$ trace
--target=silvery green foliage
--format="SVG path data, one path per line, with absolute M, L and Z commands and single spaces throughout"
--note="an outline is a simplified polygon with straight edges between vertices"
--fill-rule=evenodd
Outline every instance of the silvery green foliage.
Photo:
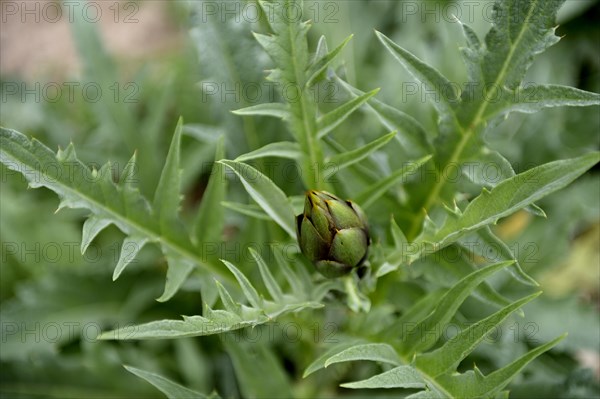
M 600 95 L 559 85 L 522 85 L 523 79 L 535 56 L 557 42 L 555 18 L 562 1 L 499 0 L 495 3 L 493 25 L 483 42 L 468 25 L 462 25 L 466 43 L 462 50 L 472 90 L 459 90 L 441 73 L 381 33 L 375 33 L 383 46 L 418 80 L 439 95 L 433 105 L 437 113 L 438 131 L 433 140 L 418 119 L 375 99 L 379 89 L 363 92 L 336 76 L 331 66 L 352 37 L 330 51 L 323 36 L 312 54 L 307 39 L 310 22 L 285 17 L 281 10 L 302 7 L 302 0 L 260 0 L 260 7 L 269 17 L 266 32 L 253 34 L 274 64 L 267 79 L 297 89 L 296 100 L 252 105 L 233 112 L 243 117 L 268 116 L 285 120 L 289 135 L 227 161 L 223 139 L 217 146 L 213 173 L 196 214 L 188 224 L 180 217 L 181 153 L 182 122 L 178 123 L 152 202 L 141 195 L 134 182 L 136 154 L 118 178 L 114 177 L 110 162 L 98 170 L 89 168 L 76 157 L 73 145 L 55 153 L 40 142 L 10 129 L 0 129 L 0 160 L 4 165 L 25 175 L 31 187 L 46 187 L 60 195 L 60 208 L 80 208 L 90 211 L 83 227 L 81 249 L 83 253 L 98 234 L 112 223 L 126 235 L 113 277 L 118 278 L 145 244 L 157 244 L 168 263 L 165 289 L 159 301 L 170 300 L 192 272 L 214 278 L 221 309 L 213 309 L 216 299 L 205 303 L 201 315 L 184 316 L 182 320 L 160 320 L 102 333 L 101 339 L 165 339 L 222 334 L 247 327 L 252 328 L 290 314 L 314 316 L 334 298 L 331 289 L 346 294 L 350 309 L 370 312 L 346 312 L 344 316 L 360 327 L 343 335 L 338 343 L 306 366 L 304 378 L 333 365 L 355 361 L 377 362 L 385 368 L 366 378 L 340 384 L 347 389 L 410 388 L 410 398 L 496 397 L 506 395 L 506 386 L 530 362 L 559 343 L 565 335 L 548 340 L 484 375 L 477 367 L 458 370 L 460 363 L 477 349 L 488 333 L 541 293 L 535 292 L 513 301 L 497 292 L 486 279 L 508 271 L 515 282 L 535 286 L 537 282 L 524 272 L 509 248 L 489 228 L 499 220 L 521 209 L 543 215 L 535 202 L 571 183 L 599 161 L 598 152 L 550 162 L 516 175 L 509 161 L 488 146 L 483 136 L 513 112 L 532 113 L 548 107 L 598 105 Z M 329 161 L 359 177 L 357 181 L 372 181 L 351 197 L 368 212 L 379 201 L 393 202 L 412 172 L 424 167 L 436 177 L 423 182 L 425 195 L 411 197 L 414 208 L 422 211 L 403 230 L 392 217 L 389 228 L 393 245 L 377 244 L 367 262 L 372 271 L 362 280 L 348 278 L 345 285 L 320 281 L 302 266 L 294 270 L 287 258 L 268 263 L 256 250 L 250 253 L 266 290 L 264 294 L 241 269 L 226 259 L 216 263 L 203 255 L 202 243 L 219 241 L 223 227 L 225 207 L 270 224 L 283 244 L 295 242 L 294 216 L 303 202 L 249 163 L 267 157 L 279 157 L 298 163 L 305 189 L 346 190 L 345 183 L 335 184 L 318 173 Z M 290 396 L 291 385 L 268 347 L 257 344 L 253 359 L 242 344 L 228 342 L 226 346 L 236 370 L 242 392 L 249 397 L 271 394 Z M 377 284 L 390 283 L 411 264 L 453 247 L 464 256 L 454 264 L 434 263 L 432 288 L 399 316 L 391 304 L 374 303 Z M 339 126 L 361 108 L 375 114 L 388 133 L 352 149 L 344 146 L 331 137 Z M 467 201 L 460 197 L 459 186 L 445 179 L 442 171 L 450 164 L 493 162 L 502 164 L 502 181 L 492 185 L 482 179 L 480 170 L 465 170 L 464 176 L 481 189 L 481 194 Z M 414 157 L 409 165 L 386 173 L 363 165 L 390 145 L 398 145 Z M 451 339 L 440 334 L 450 323 L 463 320 L 460 308 L 470 296 L 495 307 L 496 311 L 471 323 L 461 323 L 461 330 Z M 332 77 L 349 95 L 350 100 L 325 112 L 310 93 L 320 83 Z M 126 366 L 127 370 L 157 387 L 169 397 L 203 396 L 153 372 Z M 466 257 L 471 254 L 465 238 L 473 237 L 485 247 L 498 247 L 502 260 L 478 267 Z M 236 175 L 255 204 L 225 201 L 226 185 L 222 174 L 228 169 Z M 235 78 L 235 72 L 218 67 L 227 62 L 218 59 L 210 72 Z M 271 386 L 255 383 L 261 373 L 269 373 Z M 205 26 L 218 39 L 224 34 Z M 406 253 L 406 245 L 413 245 L 416 250 Z M 229 119 L 226 126 L 238 126 Z

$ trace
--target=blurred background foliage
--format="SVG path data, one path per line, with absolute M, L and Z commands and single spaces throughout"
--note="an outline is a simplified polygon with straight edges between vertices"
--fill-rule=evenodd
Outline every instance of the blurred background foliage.
M 2 328 L 0 390 L 1 397 L 161 397 L 160 393 L 123 369 L 122 363 L 157 372 L 203 393 L 218 389 L 224 397 L 265 397 L 288 388 L 275 385 L 289 381 L 298 397 L 353 395 L 336 386 L 346 373 L 369 376 L 369 365 L 363 364 L 329 369 L 302 380 L 302 371 L 318 354 L 322 343 L 379 322 L 387 312 L 404 309 L 423 292 L 407 278 L 379 286 L 373 312 L 348 324 L 335 309 L 325 309 L 316 321 L 302 314 L 288 316 L 282 323 L 295 323 L 303 329 L 302 339 L 287 341 L 280 326 L 259 327 L 257 343 L 220 336 L 168 341 L 109 342 L 94 340 L 100 329 L 201 313 L 201 303 L 216 301 L 213 283 L 194 275 L 170 302 L 155 302 L 162 291 L 166 266 L 155 248 L 146 247 L 125 274 L 114 283 L 111 277 L 122 235 L 114 228 L 104 230 L 84 257 L 78 251 L 84 214 L 69 210 L 53 214 L 59 201 L 49 190 L 27 190 L 24 178 L 2 167 L 0 235 L 2 254 L 0 273 L 0 307 Z M 114 24 L 59 21 L 72 36 L 48 23 L 21 22 L 17 17 L 3 22 L 0 123 L 35 137 L 53 149 L 73 141 L 82 160 L 97 166 L 110 159 L 118 172 L 137 149 L 142 193 L 152 196 L 178 116 L 183 115 L 186 127 L 182 153 L 184 168 L 184 214 L 196 208 L 208 179 L 217 137 L 224 134 L 229 159 L 288 135 L 282 122 L 266 118 L 241 118 L 228 111 L 261 102 L 273 101 L 277 94 L 262 83 L 270 62 L 250 33 L 261 25 L 203 15 L 201 2 L 120 2 L 121 19 L 134 3 L 138 22 L 122 28 L 121 35 L 109 34 Z M 599 394 L 600 354 L 600 177 L 597 168 L 565 189 L 539 202 L 549 218 L 543 219 L 521 211 L 498 224 L 496 232 L 511 244 L 525 270 L 540 281 L 545 294 L 524 308 L 526 318 L 511 318 L 497 342 L 482 345 L 466 361 L 483 369 L 496 367 L 567 330 L 571 334 L 556 349 L 536 361 L 510 386 L 512 397 L 588 397 Z M 353 32 L 354 36 L 337 66 L 339 74 L 364 92 L 381 86 L 378 98 L 412 115 L 433 132 L 435 128 L 434 112 L 410 77 L 379 45 L 372 29 L 378 29 L 458 83 L 467 79 L 458 48 L 464 42 L 460 28 L 444 11 L 423 16 L 407 14 L 411 1 L 349 1 L 305 2 L 307 17 L 314 13 L 310 48 L 314 50 L 319 36 L 325 35 L 331 48 Z M 600 115 L 597 107 L 551 109 L 532 115 L 514 115 L 489 135 L 490 146 L 506 156 L 518 172 L 552 160 L 575 156 L 600 147 Z M 537 58 L 525 81 L 570 85 L 600 93 L 600 1 L 567 1 L 559 16 L 561 42 Z M 256 274 L 248 253 L 240 255 L 249 244 L 276 242 L 280 233 L 273 226 L 229 212 L 220 257 L 232 257 L 248 275 Z M 366 113 L 351 117 L 333 136 L 340 141 L 368 142 L 385 132 L 374 116 Z M 66 82 L 99 84 L 104 94 L 93 103 L 76 88 L 72 102 L 65 93 L 56 102 L 22 91 Z M 390 218 L 388 210 L 374 208 L 369 215 L 382 241 Z M 301 194 L 301 184 L 284 178 L 280 164 L 270 177 L 289 194 Z M 49 54 L 34 38 L 53 34 L 70 45 L 55 46 L 65 54 Z M 495 289 L 509 297 L 522 295 L 502 273 L 490 280 Z M 394 170 L 404 161 L 402 154 L 387 153 L 376 168 Z M 238 181 L 231 184 L 228 196 L 242 202 L 246 195 Z M 489 23 L 477 15 L 469 23 L 482 36 L 489 28 Z M 339 88 L 325 87 L 321 94 L 336 101 L 345 98 Z M 479 302 L 470 299 L 463 307 L 465 313 L 484 313 Z M 451 11 L 451 2 L 427 0 L 428 7 Z M 13 57 L 14 48 L 24 48 L 33 57 Z M 260 95 L 250 90 L 252 82 L 262 89 Z M 393 210 L 400 224 L 403 211 Z M 344 184 L 350 197 L 354 185 Z M 115 102 L 115 82 L 120 91 Z

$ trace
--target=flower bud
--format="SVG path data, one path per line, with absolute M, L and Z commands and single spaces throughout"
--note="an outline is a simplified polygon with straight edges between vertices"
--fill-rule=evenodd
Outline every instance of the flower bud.
M 365 214 L 359 206 L 349 201 L 345 201 L 325 191 L 309 190 L 306 194 L 304 212 L 296 217 L 298 240 L 302 253 L 315 264 L 317 270 L 326 277 L 333 278 L 347 274 L 354 268 L 360 266 L 366 258 L 369 244 L 370 242 Z

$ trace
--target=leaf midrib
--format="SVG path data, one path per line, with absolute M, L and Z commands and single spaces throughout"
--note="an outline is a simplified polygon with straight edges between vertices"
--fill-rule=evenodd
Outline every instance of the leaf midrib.
M 287 26 L 290 49 L 291 63 L 296 81 L 297 88 L 300 90 L 301 97 L 299 104 L 302 122 L 304 140 L 306 143 L 306 152 L 308 153 L 310 165 L 315 166 L 319 171 L 321 163 L 320 161 L 320 157 L 317 153 L 317 148 L 319 144 L 315 142 L 315 134 L 309 125 L 308 118 L 314 118 L 314 116 L 307 115 L 305 100 L 304 84 L 302 84 L 303 70 L 297 65 L 297 50 L 295 44 L 295 32 L 293 23 L 288 23 Z M 313 183 L 317 186 L 314 187 L 320 190 L 321 182 L 317 175 L 312 175 L 310 169 L 305 172 L 311 175 L 313 182 L 308 181 L 305 183 Z
M 460 158 L 465 147 L 484 118 L 483 117 L 488 105 L 488 101 L 481 101 L 480 105 L 473 119 L 466 130 L 459 124 L 457 126 L 461 135 L 461 139 L 459 143 L 456 147 L 446 165 L 450 165 L 457 162 Z M 512 45 L 500 71 L 493 84 L 491 98 L 496 95 L 499 88 L 499 83 L 503 81 L 507 72 L 515 51 L 519 44 L 526 29 L 529 25 L 529 22 L 538 0 L 533 0 L 530 8 L 519 33 L 514 42 L 510 41 Z M 429 194 L 423 207 L 424 211 L 428 211 L 438 197 L 441 190 L 446 183 L 446 174 L 435 173 L 439 177 Z M 413 237 L 420 225 L 421 218 L 416 218 L 409 232 L 409 237 Z
M 50 179 L 46 181 L 54 182 L 43 184 L 54 192 L 50 186 L 55 185 L 74 196 L 79 198 L 91 205 L 95 209 L 99 209 L 109 215 L 114 220 L 129 226 L 143 235 L 150 238 L 152 242 L 160 242 L 171 249 L 175 252 L 191 260 L 196 264 L 205 268 L 229 281 L 234 282 L 233 278 L 209 264 L 204 262 L 195 254 L 183 247 L 176 244 L 172 241 L 149 228 L 141 225 L 99 202 L 98 201 L 67 185 L 59 180 L 53 179 L 49 176 L 40 172 L 33 171 L 39 176 L 44 176 Z M 14 156 L 10 153 L 3 149 L 4 154 L 15 162 L 31 170 L 30 166 L 19 158 Z

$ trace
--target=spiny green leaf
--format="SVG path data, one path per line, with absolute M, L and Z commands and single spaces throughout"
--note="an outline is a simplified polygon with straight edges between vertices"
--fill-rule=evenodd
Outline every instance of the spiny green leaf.
M 486 50 L 481 61 L 483 76 L 483 83 L 493 84 L 496 89 L 503 87 L 514 89 L 519 86 L 526 72 L 533 61 L 533 57 L 557 42 L 559 38 L 554 34 L 556 26 L 556 13 L 565 0 L 551 0 L 547 1 L 537 0 L 518 1 L 517 0 L 495 2 L 492 17 L 492 28 L 485 38 Z
M 438 381 L 450 392 L 456 397 L 490 397 L 502 390 L 511 380 L 520 371 L 530 362 L 559 343 L 567 335 L 565 334 L 549 342 L 533 349 L 508 365 L 485 376 L 476 368 L 472 371 L 457 375 L 442 375 L 438 377 Z
M 197 246 L 203 243 L 208 243 L 217 242 L 221 237 L 224 221 L 224 212 L 220 204 L 224 200 L 227 185 L 223 170 L 223 166 L 216 162 L 225 157 L 224 138 L 222 135 L 217 142 L 215 153 L 215 160 L 209 181 L 205 190 L 192 227 L 192 235 Z
M 415 360 L 416 367 L 428 374 L 435 377 L 443 373 L 453 370 L 484 338 L 486 334 L 499 325 L 513 312 L 538 296 L 542 293 L 538 292 L 514 302 L 495 313 L 464 329 L 454 337 L 448 341 L 441 347 L 431 352 L 418 355 Z
M 148 241 L 148 238 L 143 236 L 129 236 L 124 239 L 122 246 L 119 259 L 113 273 L 113 281 L 117 279 L 128 264 L 132 262 L 137 254 Z
M 324 72 L 327 67 L 335 58 L 352 38 L 353 36 L 352 34 L 346 38 L 340 45 L 330 52 L 329 52 L 321 57 L 315 59 L 315 62 L 311 64 L 307 73 L 308 78 L 306 86 L 311 87 L 315 82 L 318 77 Z M 319 46 L 323 42 L 322 46 L 326 49 L 325 39 L 322 35 L 319 41 Z
M 259 296 L 257 291 L 247 278 L 239 269 L 229 262 L 225 260 L 221 260 L 234 275 L 242 289 L 246 297 L 250 303 L 254 308 L 261 308 L 263 300 Z
M 402 249 L 404 245 L 408 242 L 404 234 L 396 222 L 393 216 L 391 218 L 390 225 L 390 229 L 391 233 L 394 243 L 395 248 L 400 249 Z
M 528 85 L 525 87 L 520 87 L 512 91 L 502 90 L 498 99 L 492 102 L 492 105 L 487 107 L 486 112 L 486 118 L 491 119 L 492 117 L 501 116 L 511 112 L 534 113 L 546 108 L 568 106 L 587 106 L 600 104 L 600 94 L 586 91 L 567 86 L 555 85 Z
M 161 231 L 152 208 L 138 190 L 125 184 L 115 184 L 112 179 L 112 167 L 108 162 L 99 170 L 92 170 L 87 167 L 77 158 L 72 145 L 56 154 L 37 140 L 30 140 L 22 134 L 13 130 L 0 128 L 0 161 L 10 169 L 17 170 L 25 176 L 32 187 L 46 187 L 58 194 L 61 199 L 61 206 L 86 209 L 90 210 L 93 217 L 109 220 L 129 237 L 133 237 L 132 245 L 126 245 L 115 271 L 115 276 L 119 275 L 133 256 L 140 248 L 139 242 L 155 242 L 202 267 L 230 280 L 230 275 L 203 260 L 201 256 L 196 252 L 187 236 L 169 231 Z M 90 223 L 84 242 L 88 240 L 92 231 Z
M 343 351 L 344 350 L 351 347 L 363 342 L 363 340 L 355 339 L 351 339 L 349 340 L 333 346 L 327 350 L 321 355 L 314 360 L 305 370 L 303 374 L 303 378 L 305 378 L 317 371 L 325 368 L 325 362 L 332 356 Z
M 280 103 L 263 103 L 232 111 L 233 114 L 244 116 L 270 116 L 285 119 L 289 118 L 289 111 L 288 107 L 284 104 Z
M 435 243 L 436 247 L 441 248 L 457 240 L 464 235 L 490 224 L 566 186 L 593 166 L 600 160 L 600 153 L 593 152 L 577 158 L 556 161 L 547 163 L 524 172 L 502 182 L 489 191 L 484 189 L 481 195 L 471 201 L 461 216 L 457 218 L 448 218 L 442 227 L 432 236 L 424 234 L 417 241 L 422 242 Z
M 402 342 L 402 353 L 406 355 L 420 352 L 426 350 L 435 344 L 444 328 L 454 315 L 462 303 L 483 280 L 487 277 L 501 269 L 510 265 L 514 262 L 500 262 L 480 269 L 470 274 L 459 281 L 450 289 L 446 293 L 441 299 L 432 314 L 409 331 Z
M 181 177 L 180 161 L 181 134 L 183 123 L 182 117 L 177 124 L 166 161 L 155 193 L 153 207 L 159 220 L 160 225 L 163 230 L 168 229 L 173 221 L 177 219 L 178 211 L 179 210 Z
M 483 187 L 493 187 L 505 180 L 516 175 L 511 164 L 506 158 L 496 151 L 492 151 L 482 146 L 480 150 L 466 158 L 462 165 L 462 173 L 472 182 Z
M 284 258 L 283 253 L 283 249 L 275 246 L 272 250 L 275 256 L 277 263 L 290 286 L 294 295 L 301 297 L 305 294 L 303 288 L 300 278 L 292 269 L 289 263 L 289 259 Z
M 252 167 L 246 164 L 234 161 L 226 160 L 220 162 L 232 170 L 240 179 L 246 190 L 249 194 L 275 222 L 279 224 L 290 236 L 295 237 L 294 216 L 294 212 L 285 194 L 266 176 Z
M 462 173 L 472 182 L 483 187 L 493 187 L 503 181 L 516 175 L 509 161 L 497 151 L 492 151 L 485 147 L 481 147 L 478 151 L 468 156 L 462 164 Z M 535 204 L 526 206 L 525 210 L 537 216 L 546 217 L 545 213 Z
M 244 204 L 225 201 L 222 201 L 221 204 L 224 207 L 235 211 L 241 214 L 263 220 L 271 221 L 272 219 L 263 210 L 260 206 L 253 204 Z
M 435 91 L 438 95 L 433 103 L 441 116 L 447 116 L 453 113 L 451 105 L 459 100 L 459 96 L 455 89 L 454 85 L 436 69 L 428 65 L 381 33 L 376 31 L 376 34 L 378 38 L 390 52 L 408 71 L 412 75 L 417 79 L 427 85 L 430 90 Z
M 258 149 L 239 156 L 234 161 L 242 162 L 254 159 L 266 157 L 276 157 L 294 159 L 300 159 L 302 155 L 299 144 L 292 142 L 274 142 L 266 145 Z
M 356 149 L 343 153 L 334 155 L 329 159 L 329 163 L 334 164 L 336 167 L 335 172 L 338 172 L 344 168 L 360 161 L 368 156 L 372 153 L 386 144 L 396 135 L 396 132 L 392 132 L 379 138 Z
M 125 327 L 103 333 L 97 338 L 103 340 L 132 340 L 155 339 L 172 339 L 186 337 L 203 336 L 222 333 L 235 330 L 249 326 L 261 324 L 267 321 L 267 317 L 257 312 L 253 317 L 246 317 L 245 319 L 235 314 L 218 310 L 211 315 L 211 319 L 201 316 L 196 316 L 184 317 L 184 320 L 160 320 L 134 326 Z
M 459 247 L 452 246 L 442 249 L 439 256 L 435 255 L 436 260 L 434 268 L 430 268 L 432 276 L 432 280 L 440 281 L 442 286 L 452 286 L 455 282 L 477 270 L 477 266 L 473 265 L 473 259 L 468 253 L 464 253 Z M 473 296 L 496 307 L 502 307 L 512 302 L 499 293 L 489 284 L 484 280 L 473 292 Z M 490 261 L 497 262 L 504 259 L 494 259 Z M 507 261 L 516 262 L 511 257 Z
M 389 176 L 375 183 L 358 194 L 355 198 L 355 202 L 359 204 L 364 209 L 368 208 L 371 205 L 385 193 L 389 189 L 403 179 L 407 178 L 431 158 L 431 154 L 420 159 L 411 162 L 399 169 L 395 171 Z
M 105 228 L 112 223 L 109 219 L 100 218 L 96 216 L 92 215 L 85 220 L 83 227 L 81 245 L 81 253 L 84 254 L 90 244 L 97 235 Z
M 443 290 L 437 290 L 426 294 L 419 299 L 396 320 L 384 333 L 384 337 L 387 339 L 397 341 L 402 339 L 407 331 L 406 326 L 413 325 L 423 321 L 428 316 L 432 313 L 445 293 Z
M 480 239 L 475 243 L 482 243 L 481 253 L 492 253 L 497 254 L 498 260 L 514 260 L 515 264 L 507 269 L 516 280 L 524 284 L 535 286 L 540 286 L 537 282 L 523 270 L 516 257 L 506 243 L 505 243 L 493 233 L 490 227 L 488 226 L 476 231 L 477 237 Z M 459 245 L 465 246 L 465 241 L 469 239 L 465 237 L 458 241 Z M 470 242 L 467 246 L 472 246 L 474 242 Z
M 405 365 L 397 367 L 367 379 L 360 381 L 345 383 L 340 385 L 341 387 L 355 389 L 366 389 L 389 388 L 425 388 L 425 382 L 417 370 L 410 366 Z
M 171 339 L 187 337 L 204 336 L 223 333 L 266 323 L 282 315 L 310 308 L 318 308 L 323 306 L 319 303 L 308 301 L 296 301 L 296 298 L 291 298 L 282 303 L 268 303 L 266 308 L 256 309 L 242 306 L 239 314 L 228 311 L 205 308 L 205 316 L 183 316 L 183 320 L 160 320 L 134 326 L 125 327 L 103 333 L 97 338 L 104 340 L 133 340 L 156 339 Z
M 371 343 L 369 344 L 360 344 L 343 350 L 328 358 L 324 363 L 324 367 L 327 367 L 333 364 L 343 362 L 363 360 L 376 361 L 400 366 L 401 362 L 396 352 L 392 346 L 382 343 Z
M 235 302 L 229 293 L 221 283 L 217 280 L 214 281 L 216 285 L 223 305 L 228 312 L 240 315 L 241 306 Z
M 122 173 L 119 179 L 119 185 L 125 189 L 133 190 L 137 189 L 138 177 L 139 171 L 137 161 L 137 151 L 135 151 L 130 160 L 126 163 Z
M 318 120 L 318 130 L 317 137 L 322 138 L 342 123 L 351 114 L 365 103 L 372 97 L 378 93 L 380 89 L 376 89 L 352 99 L 326 114 L 321 116 Z
M 306 35 L 310 25 L 296 16 L 292 18 L 288 15 L 289 10 L 302 10 L 301 2 L 293 0 L 276 1 L 258 1 L 265 14 L 270 16 L 269 23 L 274 35 L 270 36 L 259 34 L 254 34 L 257 40 L 280 69 L 277 72 L 275 80 L 280 80 L 285 83 L 293 84 L 298 88 L 303 88 L 306 81 L 305 71 L 309 61 L 309 56 Z
M 424 127 L 415 119 L 411 116 L 382 102 L 375 98 L 371 98 L 366 104 L 367 108 L 373 112 L 387 129 L 400 132 L 395 137 L 407 152 L 417 157 L 432 153 L 433 148 L 427 139 L 427 135 Z M 366 94 L 341 79 L 337 76 L 335 76 L 336 81 L 342 86 L 342 88 L 355 97 Z
M 170 299 L 175 294 L 194 268 L 194 263 L 189 260 L 174 253 L 168 248 L 163 248 L 163 252 L 167 255 L 166 256 L 168 266 L 165 287 L 163 294 L 156 300 L 160 302 L 164 302 Z
M 209 399 L 209 396 L 205 395 L 182 386 L 158 374 L 133 367 L 124 364 L 124 368 L 131 373 L 147 381 L 163 393 L 170 399 L 179 399 L 183 398 L 196 399 Z
M 252 256 L 255 260 L 259 267 L 260 272 L 263 280 L 267 289 L 273 300 L 278 301 L 282 300 L 283 296 L 283 292 L 270 271 L 264 260 L 257 251 L 250 247 L 250 252 Z

